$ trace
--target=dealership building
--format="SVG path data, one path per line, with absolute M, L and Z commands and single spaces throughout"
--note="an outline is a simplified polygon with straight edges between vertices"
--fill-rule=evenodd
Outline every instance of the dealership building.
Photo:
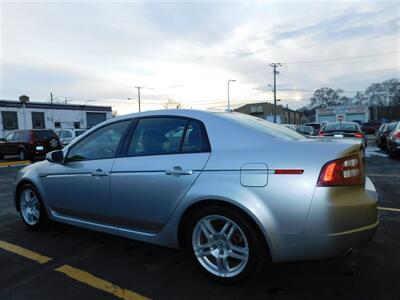
M 369 121 L 370 117 L 369 111 L 368 107 L 360 106 L 344 106 L 340 107 L 334 107 L 320 108 L 316 109 L 316 123 L 323 123 L 341 121 L 358 121 L 365 122 Z
M 112 108 L 108 106 L 78 105 L 40 102 L 30 102 L 28 96 L 21 96 L 19 101 L 0 100 L 0 137 L 4 137 L 10 131 L 21 129 L 52 129 L 56 130 L 62 128 L 90 128 L 103 121 L 112 117 Z

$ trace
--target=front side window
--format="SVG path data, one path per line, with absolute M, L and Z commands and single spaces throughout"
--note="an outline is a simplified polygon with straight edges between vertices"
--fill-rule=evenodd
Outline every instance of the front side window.
M 118 146 L 124 134 L 128 127 L 131 122 L 130 120 L 127 120 L 107 125 L 97 130 L 80 141 L 75 145 L 71 148 L 67 156 L 67 161 L 76 161 L 87 160 L 102 159 L 111 158 L 115 156 L 117 151 Z

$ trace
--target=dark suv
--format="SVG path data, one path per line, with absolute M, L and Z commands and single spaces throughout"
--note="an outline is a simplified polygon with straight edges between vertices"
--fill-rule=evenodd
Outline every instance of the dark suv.
M 14 131 L 8 134 L 3 138 L 0 139 L 0 160 L 6 155 L 18 155 L 20 160 L 32 159 L 36 157 L 41 157 L 45 156 L 47 152 L 61 149 L 61 145 L 58 137 L 53 130 L 43 129 L 35 129 L 31 130 L 22 130 Z

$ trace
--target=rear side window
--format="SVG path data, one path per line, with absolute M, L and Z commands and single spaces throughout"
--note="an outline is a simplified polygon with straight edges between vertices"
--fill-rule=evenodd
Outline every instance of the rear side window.
M 152 118 L 148 118 L 140 119 L 137 124 L 133 135 L 128 147 L 127 156 L 156 155 L 201 152 L 210 152 L 210 147 L 206 133 L 202 123 L 194 120 L 189 120 L 181 118 L 168 117 L 156 117 Z
M 47 140 L 51 138 L 56 138 L 57 136 L 53 130 L 36 130 L 38 131 L 34 131 L 34 137 L 36 141 L 38 141 Z
M 205 130 L 200 122 L 194 121 L 190 121 L 187 127 L 185 137 L 182 146 L 182 152 L 186 153 L 201 152 L 210 152 L 210 147 L 209 142 Z
M 151 155 L 168 154 L 179 153 L 182 137 L 188 120 L 175 118 L 147 118 L 145 119 L 140 119 L 136 127 L 128 148 L 128 155 Z
M 21 132 L 15 132 L 13 139 L 13 141 L 23 141 L 23 133 Z

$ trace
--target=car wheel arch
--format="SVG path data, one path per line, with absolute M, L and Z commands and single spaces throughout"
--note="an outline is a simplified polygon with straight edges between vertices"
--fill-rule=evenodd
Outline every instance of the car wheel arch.
M 193 203 L 185 209 L 180 218 L 178 223 L 177 232 L 177 239 L 179 248 L 184 249 L 185 225 L 189 221 L 191 216 L 197 211 L 206 206 L 214 205 L 230 207 L 236 210 L 242 214 L 253 226 L 257 233 L 263 240 L 265 245 L 265 249 L 270 259 L 272 258 L 273 252 L 272 246 L 267 233 L 262 232 L 261 226 L 256 217 L 251 215 L 248 211 L 239 206 L 223 200 L 217 199 L 206 199 Z

